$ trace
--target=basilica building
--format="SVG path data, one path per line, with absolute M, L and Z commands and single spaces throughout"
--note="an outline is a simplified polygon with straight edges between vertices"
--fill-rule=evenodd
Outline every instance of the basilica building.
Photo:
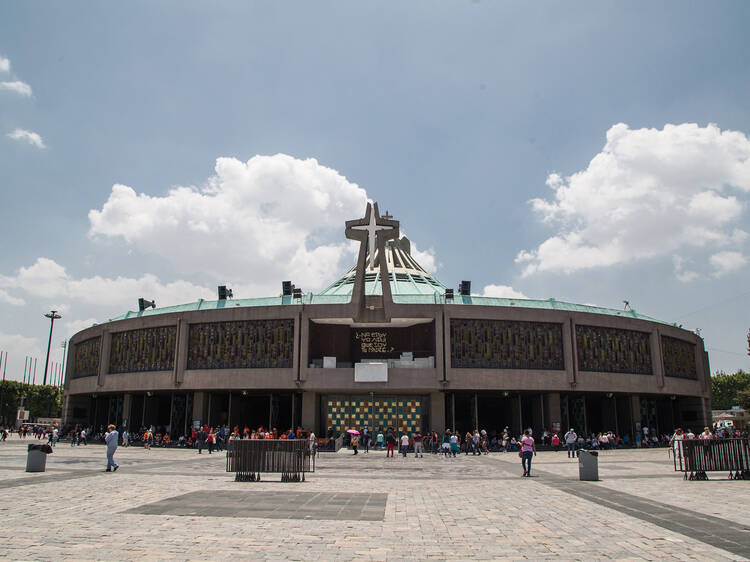
M 677 425 L 699 428 L 710 424 L 710 370 L 702 339 L 691 332 L 630 310 L 619 310 L 555 301 L 472 296 L 469 281 L 452 290 L 424 270 L 411 254 L 410 242 L 399 234 L 399 222 L 379 213 L 377 204 L 368 204 L 364 218 L 346 222 L 345 236 L 360 242 L 357 264 L 320 293 L 305 293 L 280 280 L 280 296 L 233 299 L 224 287 L 219 288 L 219 299 L 130 312 L 80 331 L 71 338 L 64 398 L 64 422 L 106 426 L 109 422 L 135 429 L 152 425 L 179 437 L 196 424 L 287 428 L 301 426 L 322 434 L 367 426 L 372 430 L 391 427 L 404 432 L 511 428 L 516 434 L 523 428 L 593 432 L 609 430 L 631 436 L 645 426 L 669 433 Z

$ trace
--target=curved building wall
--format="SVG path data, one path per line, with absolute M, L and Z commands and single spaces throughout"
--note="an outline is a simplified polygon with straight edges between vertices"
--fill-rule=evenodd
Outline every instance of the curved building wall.
M 494 425 L 508 419 L 516 426 L 551 427 L 582 420 L 585 427 L 612 424 L 608 411 L 591 401 L 608 397 L 618 406 L 619 425 L 639 426 L 667 408 L 674 423 L 693 417 L 696 427 L 710 415 L 709 367 L 702 340 L 693 333 L 672 326 L 631 317 L 577 311 L 434 303 L 392 305 L 393 322 L 381 330 L 405 347 L 416 335 L 430 334 L 430 346 L 419 340 L 422 363 L 405 363 L 394 356 L 385 382 L 356 383 L 352 362 L 333 359 L 336 368 L 323 368 L 326 342 L 316 335 L 323 325 L 330 334 L 353 329 L 346 305 L 292 305 L 241 307 L 155 314 L 98 325 L 79 332 L 71 340 L 64 416 L 68 422 L 84 422 L 95 407 L 98 420 L 122 412 L 124 419 L 135 410 L 145 420 L 154 397 L 170 397 L 171 414 L 160 416 L 186 428 L 192 419 L 209 420 L 213 397 L 229 420 L 242 409 L 264 409 L 272 422 L 275 409 L 291 408 L 291 421 L 320 430 L 329 423 L 362 423 L 363 416 L 379 420 L 379 408 L 403 410 L 403 419 L 435 430 L 457 425 L 456 416 L 468 424 L 483 423 L 482 411 L 503 410 L 505 418 L 489 418 Z M 423 328 L 399 335 L 398 330 L 421 324 Z M 379 349 L 381 359 L 401 350 Z

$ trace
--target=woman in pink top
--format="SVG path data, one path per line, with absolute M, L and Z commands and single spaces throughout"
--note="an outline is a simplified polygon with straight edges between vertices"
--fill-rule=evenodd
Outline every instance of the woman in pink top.
M 535 441 L 528 430 L 526 430 L 521 440 L 521 451 L 523 474 L 524 477 L 530 477 L 530 472 L 532 457 L 536 455 Z

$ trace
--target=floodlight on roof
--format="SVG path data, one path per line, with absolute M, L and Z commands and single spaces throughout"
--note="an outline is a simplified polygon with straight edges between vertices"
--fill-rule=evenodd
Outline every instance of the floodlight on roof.
M 233 293 L 231 289 L 229 289 L 224 285 L 220 286 L 218 286 L 218 299 L 221 300 L 226 300 L 233 297 Z
M 285 296 L 291 296 L 293 292 L 294 286 L 291 281 L 283 281 L 282 284 L 282 295 Z
M 149 301 L 143 298 L 139 298 L 138 300 L 139 310 L 141 312 L 147 309 L 148 308 L 156 308 L 155 301 L 153 300 Z
M 459 286 L 459 291 L 460 295 L 466 296 L 470 296 L 471 294 L 471 281 L 466 280 L 462 280 Z
M 454 291 L 455 290 L 446 288 L 445 291 L 445 298 L 446 300 L 453 299 L 454 297 Z
M 293 290 L 293 298 L 296 299 L 302 299 L 302 289 L 300 288 L 296 288 L 296 286 Z

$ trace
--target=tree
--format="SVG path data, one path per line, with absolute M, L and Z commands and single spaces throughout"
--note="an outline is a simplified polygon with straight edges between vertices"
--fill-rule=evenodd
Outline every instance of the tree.
M 750 390 L 746 390 L 738 392 L 738 401 L 740 406 L 747 411 L 750 411 Z
M 25 396 L 24 407 L 29 411 L 32 420 L 38 417 L 60 417 L 62 409 L 62 392 L 57 386 L 47 385 L 30 386 L 17 381 L 0 381 L 0 424 L 7 426 L 15 424 L 17 411 L 21 396 Z
M 728 374 L 721 372 L 711 377 L 711 381 L 713 398 L 713 409 L 721 410 L 725 410 L 729 409 L 733 406 L 739 405 L 740 392 L 750 392 L 750 373 L 746 373 L 741 370 L 733 374 Z

